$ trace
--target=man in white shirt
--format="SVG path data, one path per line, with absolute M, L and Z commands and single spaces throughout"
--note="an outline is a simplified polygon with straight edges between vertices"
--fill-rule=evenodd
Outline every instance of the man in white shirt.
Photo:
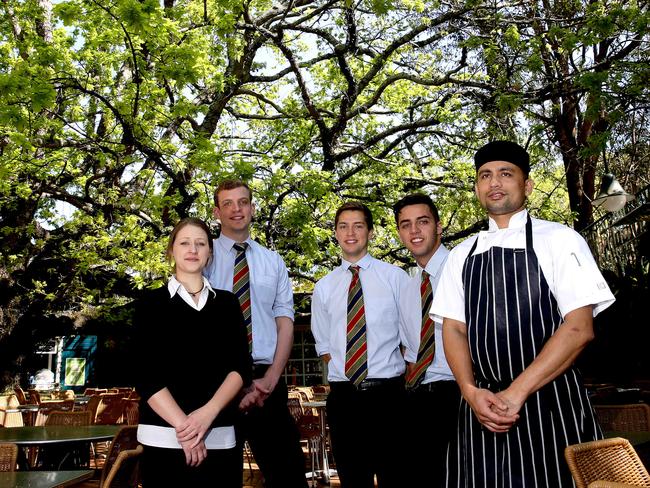
M 458 435 L 449 449 L 447 486 L 572 486 L 572 479 L 563 457 L 564 446 L 603 437 L 580 376 L 573 363 L 593 336 L 593 316 L 613 303 L 614 298 L 596 265 L 587 245 L 580 235 L 564 225 L 532 218 L 525 209 L 526 199 L 533 190 L 533 182 L 528 176 L 530 165 L 528 153 L 519 145 L 508 141 L 496 141 L 483 146 L 475 155 L 477 198 L 489 215 L 489 229 L 463 242 L 451 251 L 432 305 L 432 313 L 444 317 L 443 334 L 446 356 L 463 395 L 458 421 Z
M 449 420 L 456 418 L 460 401 L 460 392 L 445 357 L 442 336 L 442 322 L 430 316 L 430 306 L 449 252 L 441 242 L 442 229 L 437 208 L 429 196 L 422 194 L 412 194 L 404 197 L 392 206 L 400 239 L 416 261 L 417 266 L 410 278 L 407 293 L 400 294 L 406 315 L 404 323 L 406 339 L 404 345 L 404 357 L 407 362 L 406 384 L 407 394 L 406 432 L 410 439 L 411 462 L 416 466 L 427 466 L 427 476 L 435 487 L 442 486 L 445 478 L 446 455 L 449 442 L 456 433 L 456 423 Z M 414 478 L 413 485 L 418 484 Z
M 373 258 L 368 253 L 368 244 L 373 232 L 373 221 L 371 211 L 362 203 L 350 202 L 338 208 L 335 219 L 335 235 L 342 252 L 342 264 L 316 283 L 312 298 L 312 330 L 316 343 L 317 352 L 327 364 L 329 382 L 331 390 L 327 400 L 327 412 L 334 456 L 342 488 L 373 488 L 375 473 L 380 488 L 402 488 L 404 475 L 410 467 L 405 464 L 402 424 L 405 398 L 404 379 L 405 364 L 400 351 L 401 334 L 399 325 L 401 320 L 400 295 L 409 279 L 403 270 Z
M 254 212 L 251 189 L 240 180 L 225 180 L 216 188 L 214 214 L 221 224 L 221 233 L 214 243 L 213 259 L 206 273 L 212 287 L 234 292 L 238 296 L 249 330 L 249 346 L 253 360 L 253 384 L 245 390 L 239 406 L 244 415 L 237 431 L 240 441 L 247 440 L 265 479 L 265 486 L 269 488 L 303 488 L 307 486 L 305 475 L 304 458 L 299 442 L 299 433 L 287 407 L 287 388 L 282 375 L 293 345 L 293 293 L 286 266 L 279 254 L 262 246 L 250 238 L 250 226 Z

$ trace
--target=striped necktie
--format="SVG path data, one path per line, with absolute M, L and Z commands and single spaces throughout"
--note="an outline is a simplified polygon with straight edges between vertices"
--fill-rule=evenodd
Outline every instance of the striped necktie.
M 360 383 L 367 377 L 367 355 L 366 324 L 363 294 L 359 277 L 359 266 L 350 266 L 352 277 L 349 288 L 348 295 L 347 320 L 347 340 L 345 370 L 346 377 L 356 386 Z
M 435 350 L 435 344 L 434 323 L 429 314 L 432 301 L 432 288 L 429 275 L 426 271 L 422 271 L 421 291 L 422 317 L 420 339 L 420 344 L 416 362 L 414 367 L 406 380 L 407 388 L 414 388 L 418 386 L 424 378 L 426 370 L 433 361 Z
M 246 250 L 249 244 L 245 243 L 236 243 L 232 246 L 237 252 L 235 260 L 233 276 L 233 292 L 238 298 L 244 318 L 244 322 L 246 326 L 248 339 L 249 351 L 252 351 L 252 332 L 251 309 L 250 291 L 249 270 L 246 255 Z

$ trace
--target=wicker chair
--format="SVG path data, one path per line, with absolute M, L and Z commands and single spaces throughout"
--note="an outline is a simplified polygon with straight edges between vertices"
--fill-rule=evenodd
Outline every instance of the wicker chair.
M 319 462 L 319 452 L 321 445 L 321 432 L 318 417 L 310 413 L 305 413 L 302 404 L 302 392 L 293 391 L 288 393 L 288 408 L 298 427 L 301 441 L 306 441 L 309 455 L 312 475 L 312 486 L 315 486 L 315 470 L 320 469 Z
M 20 427 L 24 426 L 24 421 L 22 413 L 18 412 L 7 412 L 5 411 L 2 425 L 5 427 Z M 10 395 L 7 400 L 6 409 L 15 409 L 19 406 L 19 402 L 15 395 Z
M 22 405 L 27 403 L 27 399 L 24 391 L 19 385 L 15 385 L 14 390 L 15 394 L 20 404 Z
M 89 410 L 93 413 L 93 417 L 92 423 L 100 425 L 114 425 L 122 423 L 125 406 L 125 401 L 121 394 L 117 393 L 107 393 L 98 395 L 98 399 L 94 396 L 90 398 L 87 408 Z
M 61 445 L 44 446 L 39 449 L 37 467 L 58 470 L 65 469 L 78 469 L 89 465 L 90 453 L 90 442 L 86 441 L 68 443 Z M 86 426 L 90 425 L 90 412 L 86 411 L 69 411 L 57 410 L 51 412 L 48 416 L 45 423 L 46 426 Z
M 584 488 L 591 487 L 590 483 L 597 481 L 623 483 L 633 486 L 650 487 L 650 476 L 640 460 L 636 452 L 627 439 L 620 438 L 613 438 L 566 446 L 565 451 L 565 457 L 577 488 Z
M 74 400 L 55 400 L 51 401 L 41 402 L 39 411 L 38 411 L 34 425 L 39 426 L 48 425 L 47 421 L 49 417 L 52 413 L 60 411 L 69 412 L 73 411 L 74 407 Z
M 0 472 L 12 472 L 15 470 L 17 457 L 18 453 L 18 448 L 16 444 L 8 443 L 0 443 Z
M 124 399 L 124 413 L 125 421 L 127 425 L 138 425 L 139 421 L 139 400 L 133 399 Z
M 84 488 L 97 487 L 101 488 L 138 487 L 139 471 L 139 457 L 143 448 L 139 444 L 137 440 L 137 426 L 123 426 L 116 434 L 109 447 L 98 486 L 96 481 L 89 481 L 77 486 Z
M 605 431 L 629 432 L 650 431 L 650 406 L 642 402 L 637 404 L 609 405 L 594 405 L 594 409 L 598 418 L 600 424 Z
M 91 424 L 91 413 L 88 411 L 53 411 L 48 417 L 45 425 L 49 426 L 53 425 L 76 426 L 83 426 Z

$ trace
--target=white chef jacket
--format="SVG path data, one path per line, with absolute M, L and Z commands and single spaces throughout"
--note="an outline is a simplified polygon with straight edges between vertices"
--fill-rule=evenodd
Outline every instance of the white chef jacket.
M 568 313 L 583 306 L 592 305 L 594 316 L 611 305 L 615 299 L 596 264 L 589 248 L 582 236 L 568 227 L 558 223 L 531 218 L 534 250 L 544 276 L 557 302 L 563 318 Z M 478 238 L 474 255 L 482 253 L 496 246 L 506 248 L 524 248 L 526 244 L 525 225 L 529 214 L 525 209 L 510 217 L 508 228 L 499 229 L 494 219 L 489 219 L 489 229 L 467 239 L 453 249 L 450 253 L 432 303 L 431 313 L 439 318 L 446 317 L 465 323 L 465 300 L 462 273 L 464 263 L 474 242 Z

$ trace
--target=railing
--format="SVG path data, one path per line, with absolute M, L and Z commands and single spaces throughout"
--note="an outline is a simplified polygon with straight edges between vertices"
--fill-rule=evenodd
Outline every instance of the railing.
M 620 276 L 628 274 L 635 270 L 639 270 L 648 264 L 648 253 L 640 249 L 643 235 L 646 241 L 650 239 L 647 234 L 650 229 L 650 184 L 635 195 L 635 199 L 627 203 L 622 210 L 605 215 L 582 231 L 582 235 L 585 237 L 600 268 L 612 271 Z

